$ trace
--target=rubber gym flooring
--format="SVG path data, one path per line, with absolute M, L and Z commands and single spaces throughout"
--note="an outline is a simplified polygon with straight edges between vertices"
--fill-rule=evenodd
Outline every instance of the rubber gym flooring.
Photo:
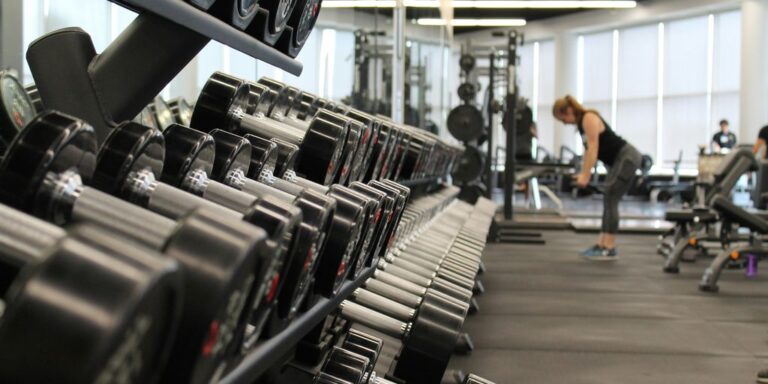
M 755 279 L 746 279 L 742 270 L 726 270 L 723 274 L 718 295 L 698 292 L 698 281 L 709 259 L 682 264 L 679 276 L 662 273 L 662 258 L 656 253 L 657 237 L 645 235 L 622 235 L 619 240 L 620 260 L 613 262 L 590 262 L 577 257 L 577 251 L 594 244 L 595 234 L 578 234 L 571 231 L 542 231 L 546 245 L 488 244 L 483 258 L 488 271 L 481 277 L 487 291 L 478 297 L 480 312 L 466 320 L 465 329 L 473 338 L 476 348 L 469 356 L 453 356 L 450 368 L 475 373 L 499 383 L 633 384 L 672 383 L 753 383 L 757 370 L 768 366 L 768 265 Z

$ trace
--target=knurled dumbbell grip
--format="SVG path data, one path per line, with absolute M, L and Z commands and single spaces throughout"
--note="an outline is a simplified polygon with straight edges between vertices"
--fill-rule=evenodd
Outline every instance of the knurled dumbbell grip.
M 407 321 L 411 320 L 415 314 L 415 310 L 412 308 L 399 303 L 395 301 L 367 290 L 358 288 L 354 291 L 352 296 L 356 302 L 377 311 L 400 320 Z
M 402 338 L 406 335 L 410 328 L 409 324 L 385 315 L 348 300 L 345 300 L 339 305 L 341 316 L 348 320 L 359 323 L 383 333 L 396 338 Z

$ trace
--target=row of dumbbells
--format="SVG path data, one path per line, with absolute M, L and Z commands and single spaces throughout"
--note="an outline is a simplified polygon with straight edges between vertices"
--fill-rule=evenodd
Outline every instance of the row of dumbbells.
M 266 44 L 291 57 L 296 57 L 304 45 L 314 27 L 320 11 L 321 0 L 185 0 L 185 2 L 217 18 L 232 27 Z M 122 4 L 129 8 L 134 8 L 131 0 L 111 0 Z
M 462 328 L 469 311 L 473 294 L 472 289 L 480 269 L 480 257 L 484 247 L 488 229 L 496 208 L 494 204 L 486 200 L 481 200 L 474 206 L 461 202 L 453 202 L 437 214 L 428 224 L 409 236 L 383 259 L 379 261 L 379 268 L 396 276 L 396 285 L 400 290 L 382 289 L 382 281 L 391 280 L 392 276 L 377 273 L 365 283 L 364 288 L 367 292 L 356 292 L 350 300 L 344 302 L 340 308 L 341 316 L 400 340 L 400 345 L 391 365 L 391 376 L 407 383 L 439 383 L 445 374 L 448 363 L 463 335 Z
M 496 209 L 495 204 L 483 199 L 475 206 L 454 200 L 459 189 L 452 187 L 434 195 L 412 202 L 399 229 L 401 235 L 389 253 L 379 261 L 374 275 L 341 304 L 338 317 L 360 324 L 399 340 L 398 351 L 386 375 L 390 379 L 408 383 L 439 383 L 445 374 L 448 362 L 462 336 L 463 323 L 469 312 L 473 286 L 479 270 L 480 258 L 491 219 Z
M 327 356 L 320 371 L 314 379 L 314 384 L 395 384 L 395 382 L 378 375 L 375 370 L 377 362 L 382 353 L 385 340 L 351 327 L 339 346 L 334 346 Z M 492 382 L 473 374 L 464 375 L 460 383 L 465 384 L 493 384 Z
M 4 109 L 2 136 L 6 145 L 0 167 L 0 201 L 7 218 L 0 223 L 3 234 L 3 320 L 0 330 L 6 364 L 0 366 L 0 378 L 8 382 L 156 381 L 206 382 L 219 376 L 255 343 L 280 331 L 317 295 L 334 296 L 345 279 L 357 277 L 365 267 L 373 266 L 391 245 L 410 190 L 381 176 L 397 175 L 399 181 L 417 177 L 443 177 L 450 171 L 457 149 L 430 137 L 355 110 L 346 110 L 366 124 L 312 104 L 315 112 L 292 118 L 295 128 L 277 120 L 277 107 L 291 112 L 305 106 L 308 95 L 280 104 L 290 87 L 281 86 L 281 92 L 217 73 L 209 81 L 192 114 L 192 128 L 175 123 L 160 130 L 134 122 L 119 124 L 100 144 L 87 122 L 55 111 L 37 111 L 21 85 L 7 73 L 2 74 Z M 348 167 L 365 171 L 332 186 L 340 175 L 338 160 L 352 156 Z M 134 266 L 123 277 L 112 258 L 118 255 Z M 273 138 L 278 133 L 295 142 L 287 154 Z M 62 247 L 73 242 L 96 250 L 79 252 Z M 366 143 L 353 134 L 353 125 L 368 133 Z M 282 97 L 255 103 L 258 93 Z M 267 110 L 251 115 L 245 112 L 256 105 Z M 66 233 L 27 214 L 66 228 Z M 354 156 L 343 147 L 357 144 Z M 84 262 L 93 264 L 91 274 L 82 266 Z M 82 334 L 68 328 L 77 323 Z M 223 120 L 213 120 L 217 113 L 224 113 Z M 399 164 L 394 173 L 386 164 Z M 51 361 L 39 361 L 38 356 L 49 356 Z

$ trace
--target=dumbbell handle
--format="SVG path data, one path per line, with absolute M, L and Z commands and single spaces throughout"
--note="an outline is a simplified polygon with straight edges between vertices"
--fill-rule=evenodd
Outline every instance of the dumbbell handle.
M 377 311 L 402 321 L 408 321 L 412 320 L 416 313 L 415 309 L 402 304 L 390 299 L 367 290 L 358 288 L 353 292 L 352 296 L 356 303 L 362 304 Z
M 411 327 L 410 323 L 403 322 L 348 300 L 344 300 L 339 306 L 341 316 L 348 320 L 359 323 L 383 333 L 396 338 L 403 338 L 407 336 L 410 331 Z
M 42 260 L 46 249 L 50 248 L 60 239 L 66 236 L 66 232 L 58 227 L 4 205 L 0 205 L 0 223 L 2 223 L 2 230 L 0 230 L 0 264 L 11 264 L 18 268 L 30 263 L 34 263 Z
M 303 142 L 304 132 L 291 126 L 273 119 L 265 117 L 261 114 L 252 116 L 242 116 L 239 126 L 242 133 L 250 133 L 261 137 L 276 138 L 283 140 L 292 144 L 299 145 Z
M 130 194 L 128 199 L 134 201 L 152 211 L 158 213 L 163 216 L 175 219 L 182 217 L 191 211 L 198 208 L 204 208 L 230 214 L 238 217 L 242 217 L 242 213 L 229 209 L 218 203 L 206 199 L 168 184 L 156 181 L 153 173 L 147 169 L 136 173 L 128 183 Z
M 171 235 L 176 225 L 174 221 L 134 205 L 92 188 L 83 188 L 73 206 L 71 213 L 71 220 L 75 222 L 79 221 L 95 223 L 101 227 L 122 234 L 139 241 L 154 249 L 159 250 L 163 249 L 167 240 Z
M 365 285 L 366 290 L 370 291 L 379 295 L 389 298 L 412 308 L 418 307 L 421 303 L 421 297 L 415 294 L 405 291 L 403 288 L 383 282 L 374 278 L 370 278 L 366 280 Z

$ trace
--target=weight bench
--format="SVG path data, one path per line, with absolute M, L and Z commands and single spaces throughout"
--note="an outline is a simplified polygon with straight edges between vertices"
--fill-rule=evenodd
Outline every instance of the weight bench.
M 752 273 L 760 259 L 768 258 L 768 248 L 763 247 L 761 235 L 768 233 L 768 221 L 755 214 L 751 213 L 736 205 L 724 196 L 718 196 L 713 201 L 712 206 L 719 214 L 723 221 L 723 226 L 728 226 L 732 223 L 750 230 L 749 243 L 745 245 L 729 247 L 720 252 L 703 274 L 699 287 L 701 291 L 715 292 L 719 290 L 717 283 L 722 271 L 730 261 L 748 261 L 747 274 Z
M 665 264 L 663 270 L 668 273 L 679 273 L 679 264 L 682 258 L 683 252 L 696 243 L 691 241 L 690 229 L 692 225 L 708 225 L 718 222 L 720 218 L 715 211 L 707 208 L 696 208 L 692 209 L 682 209 L 668 210 L 665 214 L 665 220 L 670 221 L 675 223 L 673 234 L 672 245 L 666 256 Z
M 750 149 L 740 149 L 731 152 L 725 157 L 714 173 L 714 184 L 707 193 L 702 206 L 691 209 L 682 209 L 668 210 L 665 215 L 665 220 L 674 222 L 675 226 L 672 232 L 672 244 L 667 246 L 669 250 L 666 255 L 663 270 L 668 273 L 678 273 L 680 260 L 684 251 L 694 244 L 691 234 L 699 232 L 701 228 L 719 221 L 719 216 L 712 208 L 712 201 L 723 195 L 728 195 L 743 174 L 757 169 L 757 162 Z M 727 234 L 721 231 L 720 239 L 725 241 Z M 701 237 L 708 238 L 712 236 L 705 235 Z M 664 249 L 664 243 L 660 248 Z

